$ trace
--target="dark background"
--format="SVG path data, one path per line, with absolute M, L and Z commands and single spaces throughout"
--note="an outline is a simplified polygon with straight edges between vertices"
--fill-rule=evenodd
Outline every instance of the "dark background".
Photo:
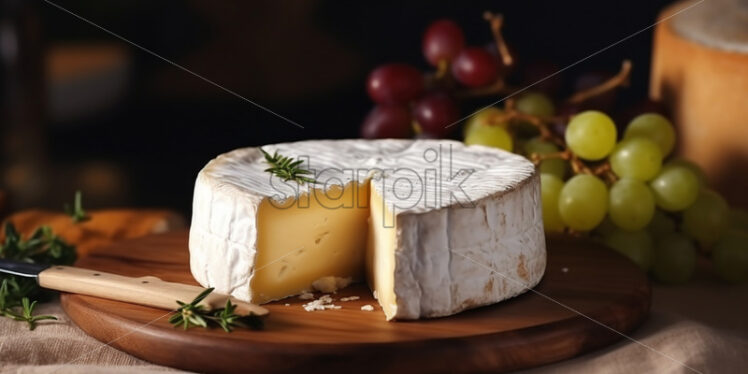
M 430 21 L 448 16 L 464 27 L 468 44 L 483 45 L 491 41 L 489 30 L 481 15 L 485 9 L 505 14 L 505 37 L 522 65 L 544 60 L 562 68 L 653 24 L 659 11 L 669 1 L 478 1 L 464 2 L 407 1 L 235 1 L 61 1 L 57 4 L 305 126 L 303 130 L 116 38 L 44 2 L 29 2 L 21 8 L 40 32 L 23 39 L 31 45 L 28 60 L 42 59 L 38 73 L 45 78 L 31 110 L 41 112 L 40 119 L 19 124 L 6 115 L 2 124 L 4 141 L 29 132 L 40 135 L 29 140 L 32 155 L 4 150 L 2 186 L 10 191 L 14 209 L 38 206 L 56 209 L 72 197 L 74 189 L 83 188 L 91 208 L 125 205 L 170 207 L 189 214 L 194 178 L 206 161 L 233 148 L 304 139 L 357 137 L 360 122 L 372 105 L 363 88 L 367 73 L 379 64 L 400 61 L 428 69 L 421 55 L 421 34 Z M 50 115 L 48 92 L 59 83 L 45 68 L 55 46 L 106 45 L 121 51 L 124 69 L 119 76 L 125 83 L 119 94 L 102 106 L 67 117 Z M 564 72 L 567 82 L 584 70 L 616 71 L 624 58 L 632 59 L 634 66 L 632 85 L 625 94 L 629 97 L 646 97 L 652 36 L 650 29 Z M 34 74 L 4 67 L 4 113 L 8 114 L 8 98 L 34 80 Z M 27 188 L 17 187 L 26 177 L 46 186 L 26 196 Z M 33 164 L 29 172 L 17 165 Z M 24 198 L 12 199 L 14 193 Z

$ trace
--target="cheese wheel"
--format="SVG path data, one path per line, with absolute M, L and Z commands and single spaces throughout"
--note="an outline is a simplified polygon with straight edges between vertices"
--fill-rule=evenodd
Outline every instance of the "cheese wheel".
M 389 320 L 444 316 L 513 297 L 540 282 L 546 260 L 540 201 L 539 177 L 533 165 L 523 157 L 496 149 L 445 140 L 389 140 L 307 141 L 266 146 L 262 149 L 304 161 L 303 165 L 314 172 L 317 184 L 285 181 L 265 171 L 269 165 L 258 148 L 245 148 L 226 153 L 209 162 L 200 172 L 196 181 L 189 247 L 192 274 L 200 284 L 249 302 L 262 303 L 316 290 L 330 293 L 355 281 L 367 281 Z

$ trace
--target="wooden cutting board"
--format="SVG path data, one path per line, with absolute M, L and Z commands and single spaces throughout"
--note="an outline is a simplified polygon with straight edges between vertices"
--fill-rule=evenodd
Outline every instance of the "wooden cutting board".
M 292 298 L 266 305 L 270 311 L 264 331 L 237 331 L 226 333 L 219 329 L 193 329 L 185 331 L 171 327 L 166 311 L 92 297 L 69 294 L 61 295 L 62 306 L 71 319 L 88 334 L 116 348 L 153 363 L 202 372 L 298 372 L 302 370 L 358 373 L 387 371 L 415 373 L 426 372 L 498 372 L 537 366 L 569 358 L 620 340 L 622 336 L 591 320 L 596 321 L 622 333 L 628 333 L 642 323 L 650 310 L 651 292 L 647 277 L 625 258 L 590 241 L 563 238 L 549 240 L 547 269 L 543 280 L 535 289 L 511 300 L 444 318 L 404 322 L 385 322 L 383 313 L 365 285 L 352 286 L 332 296 L 343 309 L 307 312 L 300 306 L 308 301 Z M 190 273 L 186 231 L 120 242 L 79 260 L 77 266 L 130 276 L 153 275 L 168 281 L 196 284 Z M 360 300 L 340 302 L 339 298 L 356 295 Z M 365 304 L 376 306 L 373 312 L 359 310 Z

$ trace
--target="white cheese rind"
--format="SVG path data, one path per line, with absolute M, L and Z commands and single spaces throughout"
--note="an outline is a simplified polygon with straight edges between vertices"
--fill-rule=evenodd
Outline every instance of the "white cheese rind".
M 319 173 L 318 179 L 327 181 L 326 188 L 336 185 L 344 186 L 353 181 L 363 182 L 374 175 L 371 186 L 388 201 L 396 201 L 397 242 L 395 274 L 396 314 L 387 318 L 406 319 L 445 316 L 467 309 L 497 302 L 516 295 L 540 282 L 545 266 L 545 243 L 543 233 L 538 177 L 532 164 L 522 157 L 491 148 L 476 146 L 467 147 L 458 142 L 441 140 L 347 140 L 343 141 L 311 141 L 264 146 L 270 154 L 276 150 L 286 156 L 306 158 L 308 167 Z M 263 170 L 268 167 L 257 148 L 243 148 L 217 157 L 201 170 L 196 181 L 189 243 L 192 274 L 199 283 L 244 300 L 252 300 L 251 282 L 257 253 L 257 214 L 260 203 L 267 199 L 280 201 L 308 191 L 292 182 L 280 183 Z M 422 191 L 420 196 L 398 194 L 397 179 L 408 179 Z
M 401 214 L 398 218 L 398 247 L 396 252 L 395 283 L 395 292 L 397 299 L 397 313 L 389 319 L 411 319 L 446 316 L 468 309 L 498 302 L 515 296 L 536 285 L 542 277 L 546 263 L 545 242 L 539 198 L 539 177 L 535 175 L 511 192 L 498 194 L 478 201 L 473 208 L 454 207 L 423 214 Z
M 261 199 L 254 195 L 237 193 L 232 189 L 227 187 L 219 181 L 200 172 L 197 179 L 193 199 L 193 213 L 189 236 L 190 260 L 190 268 L 193 276 L 202 286 L 215 288 L 218 292 L 232 295 L 246 301 L 249 294 L 249 281 L 254 269 L 256 250 L 257 227 L 255 217 Z

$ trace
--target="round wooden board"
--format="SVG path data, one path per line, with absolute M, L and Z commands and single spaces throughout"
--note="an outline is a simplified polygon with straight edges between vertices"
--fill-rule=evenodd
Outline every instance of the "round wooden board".
M 537 366 L 569 358 L 616 341 L 622 337 L 611 329 L 625 334 L 638 326 L 647 316 L 651 299 L 651 290 L 646 276 L 625 258 L 592 242 L 558 237 L 549 240 L 547 269 L 543 280 L 534 290 L 507 301 L 444 318 L 404 322 L 386 322 L 380 308 L 364 285 L 352 286 L 332 296 L 343 309 L 307 312 L 301 306 L 305 301 L 293 298 L 266 305 L 270 311 L 263 331 L 236 330 L 232 333 L 196 328 L 186 331 L 170 326 L 166 311 L 92 297 L 69 294 L 62 295 L 62 306 L 73 321 L 86 332 L 97 339 L 150 362 L 200 372 L 296 372 L 303 370 L 334 372 L 449 372 L 504 371 Z M 170 281 L 196 284 L 190 273 L 186 231 L 153 236 L 122 242 L 95 252 L 77 262 L 77 266 L 136 277 L 151 275 Z M 360 300 L 343 302 L 336 300 L 352 295 L 359 296 Z M 359 310 L 365 304 L 375 305 L 375 311 L 369 312 Z

